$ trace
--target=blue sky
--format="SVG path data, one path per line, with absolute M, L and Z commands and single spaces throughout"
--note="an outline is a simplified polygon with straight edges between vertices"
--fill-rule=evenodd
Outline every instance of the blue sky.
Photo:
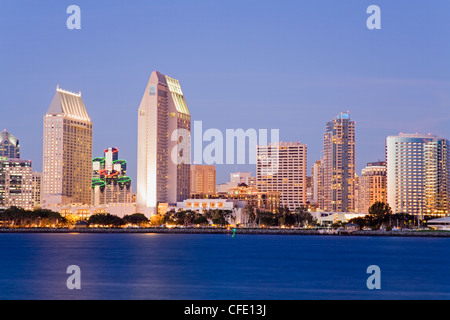
M 21 140 L 22 158 L 32 160 L 36 171 L 42 168 L 42 120 L 58 84 L 65 89 L 81 93 L 94 124 L 94 156 L 100 156 L 106 147 L 118 147 L 122 158 L 128 160 L 129 174 L 135 182 L 136 168 L 137 110 L 151 72 L 156 70 L 180 80 L 193 120 L 203 121 L 203 128 L 234 129 L 279 129 L 282 141 L 300 141 L 308 145 L 308 165 L 320 158 L 325 123 L 341 112 L 349 110 L 356 125 L 357 144 L 356 149 L 357 173 L 369 162 L 384 159 L 385 136 L 402 132 L 430 133 L 450 138 L 450 18 L 450 1 L 313 0 L 303 1 L 204 0 L 200 1 L 89 1 L 83 0 L 3 1 L 0 12 L 1 112 L 0 129 L 7 129 Z M 81 8 L 82 30 L 66 29 L 67 7 L 73 3 Z M 382 30 L 368 30 L 366 8 L 373 3 L 381 8 Z M 217 166 L 217 182 L 226 182 L 230 171 L 254 171 L 254 166 Z

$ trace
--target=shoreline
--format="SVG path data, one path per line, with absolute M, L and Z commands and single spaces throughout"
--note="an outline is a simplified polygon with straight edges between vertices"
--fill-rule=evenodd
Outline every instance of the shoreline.
M 413 230 L 389 231 L 364 231 L 334 230 L 320 230 L 298 229 L 276 229 L 254 228 L 236 228 L 236 235 L 315 235 L 338 236 L 374 236 L 397 237 L 450 237 L 450 231 L 445 231 L 427 230 L 423 231 Z M 92 233 L 115 234 L 146 234 L 150 233 L 163 234 L 224 234 L 233 235 L 233 229 L 221 228 L 139 228 L 133 229 L 111 228 L 84 228 L 74 229 L 62 228 L 58 229 L 46 228 L 19 228 L 15 229 L 5 228 L 0 230 L 0 234 L 9 233 L 58 233 L 62 234 L 79 233 Z

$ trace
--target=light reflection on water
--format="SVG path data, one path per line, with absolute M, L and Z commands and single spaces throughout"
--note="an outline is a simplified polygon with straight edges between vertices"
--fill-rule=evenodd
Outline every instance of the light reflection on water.
M 235 300 L 360 299 L 450 299 L 450 257 L 449 253 L 450 238 L 356 237 L 308 236 L 240 235 L 233 239 L 230 235 L 106 234 L 0 234 L 0 299 L 146 299 L 209 300 L 220 299 Z M 366 270 L 369 265 L 378 265 L 381 269 L 381 290 L 368 290 L 366 286 L 367 277 Z M 68 265 L 78 265 L 81 269 L 81 290 L 69 290 L 66 286 Z

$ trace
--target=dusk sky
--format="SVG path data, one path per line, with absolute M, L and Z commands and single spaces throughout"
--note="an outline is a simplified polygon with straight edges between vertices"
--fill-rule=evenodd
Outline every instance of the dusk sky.
M 62 89 L 80 92 L 94 124 L 94 156 L 100 156 L 106 147 L 118 147 L 120 158 L 128 160 L 128 173 L 133 180 L 133 191 L 136 183 L 137 121 L 139 104 L 152 71 L 157 70 L 180 81 L 193 121 L 203 121 L 203 128 L 234 129 L 279 129 L 281 141 L 300 141 L 308 146 L 308 176 L 312 162 L 320 159 L 326 122 L 347 109 L 356 123 L 356 159 L 358 176 L 366 163 L 384 159 L 385 137 L 399 132 L 433 134 L 450 139 L 450 0 L 419 1 L 345 0 L 273 1 L 255 0 L 123 1 L 78 0 L 26 1 L 1 1 L 0 14 L 1 107 L 0 130 L 6 129 L 20 139 L 22 159 L 32 160 L 35 171 L 42 171 L 42 148 L 43 118 L 59 84 Z M 374 4 L 381 8 L 381 30 L 370 30 L 366 27 L 367 7 Z M 81 30 L 68 30 L 66 8 L 73 3 L 81 8 Z M 255 166 L 217 166 L 217 183 L 227 182 L 230 171 L 251 171 L 255 175 Z

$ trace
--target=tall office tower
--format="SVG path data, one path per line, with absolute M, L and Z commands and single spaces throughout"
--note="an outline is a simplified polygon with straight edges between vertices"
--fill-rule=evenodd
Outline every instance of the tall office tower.
M 74 93 L 60 89 L 59 86 L 44 118 L 43 171 L 42 201 L 44 208 L 60 204 L 76 203 L 81 204 L 91 204 L 92 153 L 92 140 L 93 126 L 80 94 Z
M 377 161 L 379 162 L 368 163 L 366 167 L 362 170 L 361 176 L 359 180 L 359 200 L 358 211 L 363 213 L 367 213 L 370 206 L 377 202 L 382 202 L 386 203 L 387 199 L 386 194 L 387 190 L 386 186 L 387 182 L 386 177 L 386 162 Z
M 216 171 L 214 165 L 191 165 L 191 183 L 190 192 L 193 194 L 216 194 Z
M 148 215 L 156 214 L 158 203 L 167 203 L 174 204 L 190 198 L 190 142 L 191 118 L 179 81 L 155 71 L 151 75 L 139 108 L 138 128 L 137 194 L 136 199 L 138 212 Z
M 27 160 L 16 159 L 1 157 L 0 160 L 0 209 L 6 209 L 12 206 L 20 207 L 27 210 L 31 210 L 34 208 L 33 197 L 33 170 L 31 166 L 31 161 Z
M 120 160 L 118 156 L 118 148 L 109 148 L 104 150 L 104 157 L 99 157 L 92 160 L 92 205 L 96 206 L 113 203 L 129 203 L 132 201 L 131 190 L 131 178 L 126 175 L 127 171 L 127 162 L 124 160 Z
M 260 192 L 276 191 L 280 192 L 280 201 L 282 206 L 287 206 L 290 210 L 294 210 L 298 207 L 306 205 L 306 180 L 307 158 L 307 146 L 297 142 L 282 142 L 274 144 L 270 144 L 267 146 L 257 146 L 257 187 Z
M 408 134 L 401 133 L 397 136 L 389 136 L 386 140 L 387 191 L 387 200 L 394 213 L 407 213 L 421 216 L 425 215 L 440 216 L 446 216 L 449 212 L 449 201 L 450 179 L 449 172 L 450 168 L 449 159 L 449 141 L 432 135 Z
M 355 122 L 351 121 L 349 111 L 338 115 L 331 121 L 327 123 L 324 135 L 323 164 L 324 200 L 322 210 L 336 212 L 353 212 L 355 209 Z
M 15 159 L 20 159 L 20 149 L 19 140 L 11 134 L 5 130 L 2 132 L 0 132 L 0 157 L 5 157 Z

